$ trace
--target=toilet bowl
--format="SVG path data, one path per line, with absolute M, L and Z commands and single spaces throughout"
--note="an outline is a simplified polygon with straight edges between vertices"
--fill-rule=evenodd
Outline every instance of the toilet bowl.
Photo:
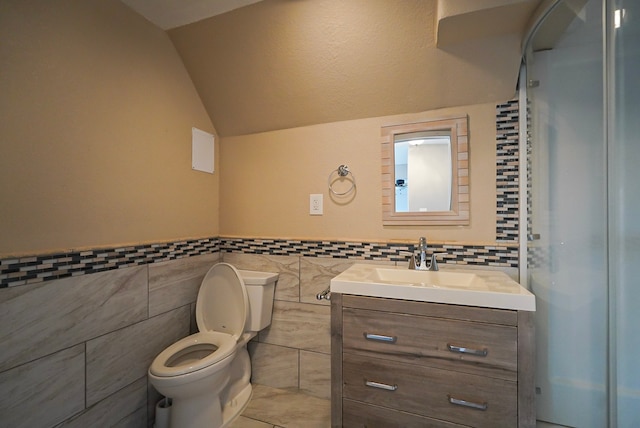
M 196 303 L 196 320 L 199 332 L 184 338 L 166 348 L 153 361 L 148 371 L 149 380 L 159 393 L 172 399 L 170 414 L 170 428 L 220 428 L 228 426 L 242 411 L 251 397 L 251 366 L 246 344 L 257 332 L 270 324 L 275 285 L 278 275 L 273 273 L 239 270 L 227 263 L 218 263 L 209 270 L 201 284 Z

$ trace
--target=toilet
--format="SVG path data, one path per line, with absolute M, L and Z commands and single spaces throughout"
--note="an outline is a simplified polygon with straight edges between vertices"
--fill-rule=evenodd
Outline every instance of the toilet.
M 252 396 L 252 388 L 250 383 L 251 365 L 246 344 L 261 330 L 270 325 L 277 273 L 240 270 L 227 263 L 218 263 L 209 270 L 201 283 L 196 304 L 196 320 L 199 332 L 184 338 L 169 346 L 154 359 L 148 371 L 149 380 L 159 393 L 172 399 L 169 426 L 175 428 L 226 428 L 244 409 Z

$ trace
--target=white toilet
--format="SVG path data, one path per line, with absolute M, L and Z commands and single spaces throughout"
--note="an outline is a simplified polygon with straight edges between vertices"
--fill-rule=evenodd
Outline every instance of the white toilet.
M 149 380 L 160 393 L 172 399 L 170 414 L 170 428 L 220 428 L 228 426 L 244 409 L 251 398 L 252 388 L 250 383 L 251 365 L 246 344 L 259 331 L 270 325 L 277 273 L 238 270 L 228 263 L 218 263 L 209 270 L 201 284 L 196 302 L 196 319 L 199 332 L 182 339 L 167 348 L 154 359 L 148 371 Z

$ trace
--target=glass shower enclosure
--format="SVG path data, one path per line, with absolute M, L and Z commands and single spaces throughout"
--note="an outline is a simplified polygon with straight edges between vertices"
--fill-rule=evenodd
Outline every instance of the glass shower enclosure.
M 537 299 L 536 328 L 537 343 L 536 392 L 537 419 L 544 425 L 589 428 L 640 427 L 640 267 L 640 0 L 560 0 L 543 2 L 545 8 L 525 45 L 525 63 L 520 84 L 526 85 L 527 149 L 528 154 L 527 203 L 526 281 Z

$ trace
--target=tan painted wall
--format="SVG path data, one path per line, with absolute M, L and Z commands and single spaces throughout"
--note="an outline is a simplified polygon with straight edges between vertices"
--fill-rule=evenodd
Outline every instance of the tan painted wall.
M 495 104 L 491 103 L 438 110 L 422 113 L 347 121 L 234 137 L 223 138 L 221 142 L 221 177 L 220 202 L 221 206 L 220 231 L 222 236 L 364 240 L 416 240 L 420 235 L 439 241 L 494 242 L 496 221 Z M 471 186 L 471 226 L 425 227 L 383 227 L 381 209 L 381 169 L 380 126 L 438 117 L 455 113 L 469 114 Z M 357 179 L 357 193 L 352 199 L 331 197 L 328 188 L 328 175 L 341 164 L 347 164 Z M 324 197 L 324 216 L 309 216 L 309 197 L 310 193 L 322 193 Z
M 116 0 L 73 1 L 69 0 L 1 0 L 0 5 L 0 181 L 0 256 L 47 252 L 55 250 L 169 240 L 187 237 L 214 236 L 218 234 L 218 174 L 212 175 L 191 171 L 191 126 L 213 132 L 213 126 L 180 59 L 167 35 Z

